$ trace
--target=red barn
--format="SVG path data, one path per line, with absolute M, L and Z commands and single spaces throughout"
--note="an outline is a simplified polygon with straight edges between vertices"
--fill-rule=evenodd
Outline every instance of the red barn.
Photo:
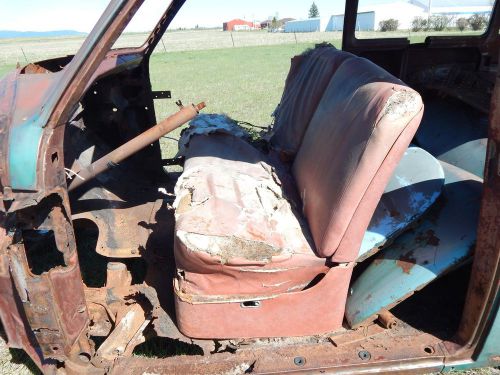
M 226 31 L 232 31 L 236 29 L 246 29 L 244 28 L 253 29 L 259 29 L 261 24 L 248 21 L 247 21 L 240 19 L 233 19 L 233 20 L 226 22 L 223 23 L 223 30 Z

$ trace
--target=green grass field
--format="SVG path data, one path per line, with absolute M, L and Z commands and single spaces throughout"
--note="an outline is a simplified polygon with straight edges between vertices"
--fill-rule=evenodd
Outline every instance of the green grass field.
M 280 100 L 289 66 L 291 57 L 314 45 L 311 43 L 301 43 L 270 46 L 235 48 L 153 54 L 151 61 L 151 81 L 154 90 L 166 89 L 171 90 L 173 99 L 181 99 L 184 103 L 206 101 L 207 107 L 204 112 L 225 113 L 234 119 L 261 126 L 269 125 L 272 120 L 271 115 Z M 174 100 L 156 100 L 155 105 L 157 118 L 162 119 L 177 110 Z M 168 138 L 162 138 L 164 157 L 172 157 L 176 151 L 176 143 Z M 179 129 L 170 136 L 175 138 L 180 133 Z
M 232 118 L 262 126 L 269 125 L 272 120 L 271 114 L 279 102 L 290 63 L 290 59 L 316 43 L 326 41 L 340 48 L 341 38 L 340 33 L 318 33 L 292 34 L 257 32 L 243 32 L 230 34 L 215 30 L 204 31 L 179 31 L 167 33 L 151 58 L 150 72 L 153 90 L 171 90 L 173 98 L 169 100 L 155 100 L 155 108 L 158 120 L 177 110 L 174 100 L 181 99 L 184 103 L 205 101 L 207 105 L 206 112 L 226 113 Z M 83 39 L 77 38 L 24 39 L 0 40 L 0 77 L 15 67 L 18 61 L 23 65 L 29 62 L 75 53 Z M 20 350 L 8 350 L 4 341 L 0 339 L 0 374 L 25 374 L 36 373 L 35 367 L 29 358 Z M 130 34 L 118 40 L 116 46 L 139 45 L 145 38 L 146 34 Z M 176 142 L 164 137 L 161 141 L 164 156 L 168 157 L 173 156 L 177 147 Z M 467 372 L 469 374 L 500 374 L 500 370 L 484 369 Z M 422 41 L 426 36 L 422 33 L 410 35 L 413 41 Z M 386 33 L 384 36 L 405 36 L 403 35 Z M 171 137 L 176 138 L 179 133 L 178 129 Z

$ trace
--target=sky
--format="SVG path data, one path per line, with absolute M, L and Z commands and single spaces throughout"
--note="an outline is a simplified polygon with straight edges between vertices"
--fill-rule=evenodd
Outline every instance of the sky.
M 0 30 L 33 31 L 74 30 L 85 32 L 89 32 L 107 5 L 110 0 L 0 0 Z M 236 18 L 242 18 L 251 21 L 261 21 L 277 15 L 280 18 L 290 17 L 298 19 L 307 18 L 309 8 L 313 0 L 187 0 L 183 7 L 172 23 L 171 28 L 185 27 L 190 28 L 196 25 L 203 27 L 222 27 L 222 22 Z M 128 27 L 126 31 L 150 31 L 156 23 L 170 0 L 145 0 L 143 5 Z M 315 0 L 321 15 L 343 14 L 345 0 Z M 361 0 L 363 4 L 391 2 L 395 0 Z

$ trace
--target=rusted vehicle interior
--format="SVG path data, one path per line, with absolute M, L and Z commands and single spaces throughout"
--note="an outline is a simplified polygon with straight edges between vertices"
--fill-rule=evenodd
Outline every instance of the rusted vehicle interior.
M 141 48 L 110 49 L 143 1 L 139 0 L 113 0 L 77 54 L 23 66 L 0 81 L 0 168 L 1 172 L 0 229 L 0 315 L 9 347 L 24 349 L 45 373 L 278 373 L 290 371 L 422 373 L 500 364 L 499 273 L 500 241 L 500 87 L 498 69 L 500 14 L 496 3 L 486 33 L 479 36 L 430 36 L 422 43 L 410 44 L 407 38 L 364 40 L 355 38 L 357 0 L 346 2 L 342 51 L 324 43 L 293 58 L 281 101 L 274 114 L 274 124 L 256 140 L 226 115 L 206 114 L 205 104 L 179 105 L 179 111 L 161 122 L 155 115 L 154 99 L 170 100 L 170 91 L 152 91 L 149 76 L 149 56 L 185 1 L 173 0 L 145 44 Z M 162 159 L 158 138 L 188 121 L 179 143 L 179 154 L 173 159 Z M 162 359 L 133 356 L 134 350 L 147 343 L 176 347 L 177 354 Z M 167 170 L 173 164 L 182 166 L 181 173 Z

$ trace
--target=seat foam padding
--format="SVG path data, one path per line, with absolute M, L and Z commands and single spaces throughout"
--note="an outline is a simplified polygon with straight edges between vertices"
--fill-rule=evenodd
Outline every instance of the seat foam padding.
M 389 179 L 417 129 L 423 112 L 423 105 L 419 94 L 379 67 L 363 58 L 347 58 L 334 74 L 308 127 L 292 168 L 303 206 L 303 211 L 306 216 L 319 256 L 330 257 L 335 261 L 353 262 L 357 257 L 361 241 L 378 202 Z M 338 250 L 340 256 L 334 256 Z
M 292 156 L 296 154 L 302 141 L 305 132 L 314 113 L 331 78 L 341 64 L 348 58 L 353 56 L 352 54 L 329 47 L 321 46 L 292 59 L 290 71 L 287 78 L 281 101 L 275 112 L 275 122 L 273 128 L 273 134 L 270 141 L 272 146 L 279 151 L 283 151 Z
M 329 269 L 324 259 L 317 257 L 313 250 L 307 225 L 283 191 L 292 188 L 286 178 L 280 179 L 276 173 L 279 168 L 271 167 L 265 156 L 243 140 L 227 134 L 212 134 L 208 136 L 192 136 L 186 152 L 184 171 L 175 187 L 176 199 L 174 203 L 176 220 L 174 248 L 180 291 L 192 295 L 243 295 L 247 294 L 263 296 L 289 292 L 302 289 L 316 277 Z
M 441 203 L 433 206 L 423 220 L 413 231 L 409 231 L 397 238 L 392 245 L 375 256 L 374 260 L 351 285 L 346 307 L 346 318 L 351 327 L 369 324 L 374 320 L 381 309 L 390 309 L 440 276 L 460 265 L 470 257 L 475 245 L 482 189 L 482 179 L 468 172 L 447 163 L 441 162 L 445 175 L 445 183 L 442 194 L 443 198 Z
M 438 160 L 421 148 L 410 146 L 405 152 L 395 171 L 386 187 L 374 213 L 367 230 L 364 235 L 356 262 L 361 262 L 392 242 L 400 233 L 409 227 L 427 211 L 440 195 L 444 180 L 444 172 Z

